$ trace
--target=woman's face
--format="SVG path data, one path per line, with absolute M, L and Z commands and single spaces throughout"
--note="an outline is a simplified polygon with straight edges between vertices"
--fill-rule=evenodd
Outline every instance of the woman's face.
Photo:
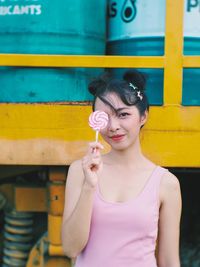
M 113 149 L 123 150 L 133 145 L 139 136 L 140 129 L 142 125 L 146 122 L 147 117 L 147 113 L 141 116 L 138 110 L 135 106 L 128 106 L 122 102 L 122 100 L 114 93 L 108 93 L 104 98 L 112 105 L 114 109 L 113 109 L 98 98 L 96 100 L 95 106 L 95 110 L 100 110 L 106 112 L 108 115 L 109 119 L 107 127 L 100 131 L 103 138 L 108 144 L 110 144 Z

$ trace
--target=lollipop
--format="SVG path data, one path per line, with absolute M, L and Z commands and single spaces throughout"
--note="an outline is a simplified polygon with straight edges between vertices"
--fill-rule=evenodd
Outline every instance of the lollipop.
M 89 119 L 89 123 L 90 127 L 94 129 L 96 132 L 96 143 L 98 140 L 98 134 L 100 130 L 105 128 L 107 125 L 108 121 L 108 117 L 107 113 L 98 110 L 90 114 Z

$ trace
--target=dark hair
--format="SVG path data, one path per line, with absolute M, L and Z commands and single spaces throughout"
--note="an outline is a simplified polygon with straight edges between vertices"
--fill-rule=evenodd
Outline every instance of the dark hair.
M 107 93 L 116 93 L 122 101 L 125 104 L 129 106 L 135 105 L 142 116 L 146 110 L 149 110 L 149 105 L 147 97 L 145 93 L 146 80 L 146 76 L 142 73 L 136 70 L 129 70 L 123 75 L 123 79 L 117 79 L 113 78 L 110 72 L 105 72 L 98 78 L 90 83 L 88 89 L 91 94 L 94 95 L 93 106 L 93 111 L 95 108 L 95 104 L 97 97 L 103 101 L 106 104 L 113 108 L 112 104 L 107 101 L 105 97 Z

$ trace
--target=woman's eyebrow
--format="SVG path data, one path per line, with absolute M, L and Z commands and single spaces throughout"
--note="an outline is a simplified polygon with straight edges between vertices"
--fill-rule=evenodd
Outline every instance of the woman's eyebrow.
M 118 112 L 119 112 L 123 110 L 130 109 L 129 107 L 123 107 L 115 109 L 117 113 Z

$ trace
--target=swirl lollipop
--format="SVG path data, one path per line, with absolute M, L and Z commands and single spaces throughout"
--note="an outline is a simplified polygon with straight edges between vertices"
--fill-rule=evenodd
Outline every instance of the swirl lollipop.
M 89 124 L 92 129 L 96 131 L 96 143 L 98 140 L 98 134 L 100 130 L 105 128 L 107 125 L 108 121 L 108 117 L 107 113 L 98 110 L 90 114 L 89 119 Z

